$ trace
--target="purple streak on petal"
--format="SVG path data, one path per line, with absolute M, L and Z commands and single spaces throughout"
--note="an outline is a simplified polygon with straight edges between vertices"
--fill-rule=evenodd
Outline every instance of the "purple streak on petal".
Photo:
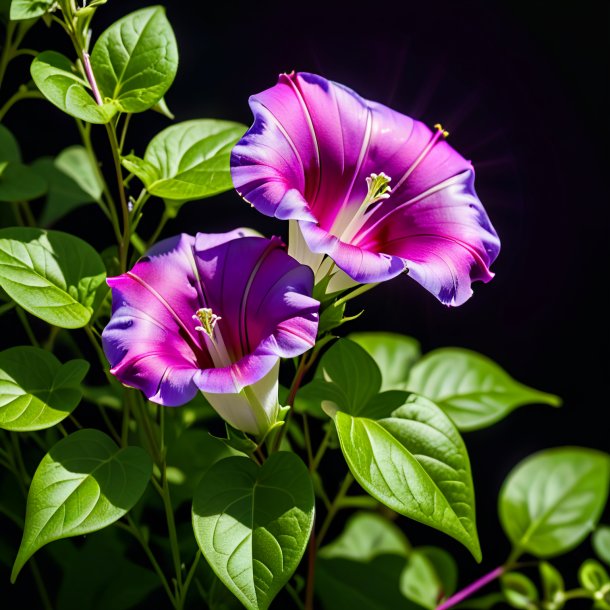
M 310 297 L 313 285 L 313 275 L 310 269 L 299 264 L 285 253 L 281 240 L 274 238 L 270 240 L 254 237 L 235 240 L 220 247 L 204 248 L 208 236 L 200 233 L 197 237 L 197 268 L 209 299 L 209 306 L 222 317 L 219 328 L 234 365 L 225 369 L 207 370 L 198 375 L 196 382 L 200 389 L 210 392 L 240 391 L 243 387 L 257 381 L 271 369 L 279 357 L 291 357 L 302 353 L 314 345 L 317 331 L 319 302 Z
M 414 278 L 446 304 L 459 305 L 471 295 L 470 284 L 476 280 L 488 281 L 493 276 L 488 269 L 499 253 L 499 240 L 474 190 L 472 165 L 444 141 L 441 132 L 377 103 L 365 100 L 346 87 L 312 74 L 280 75 L 277 85 L 250 98 L 255 120 L 253 126 L 233 150 L 231 165 L 235 187 L 261 212 L 283 219 L 299 220 L 304 239 L 313 252 L 327 254 L 353 279 L 359 282 L 376 282 L 395 277 L 408 265 Z M 366 177 L 383 171 L 393 179 L 391 197 L 378 203 L 366 218 L 354 225 L 352 221 L 367 194 Z
M 319 303 L 311 298 L 313 275 L 310 269 L 299 264 L 287 255 L 280 240 L 251 236 L 255 232 L 241 229 L 223 234 L 182 235 L 160 242 L 128 272 L 107 280 L 113 291 L 113 315 L 103 334 L 104 349 L 112 367 L 111 372 L 125 384 L 142 390 L 150 400 L 166 405 L 180 405 L 191 399 L 198 389 L 216 393 L 237 393 L 260 380 L 271 370 L 281 356 L 299 355 L 314 345 L 317 330 Z M 207 337 L 195 328 L 200 324 L 192 317 L 201 307 L 209 307 L 221 318 L 217 324 L 232 364 L 217 369 L 208 350 Z

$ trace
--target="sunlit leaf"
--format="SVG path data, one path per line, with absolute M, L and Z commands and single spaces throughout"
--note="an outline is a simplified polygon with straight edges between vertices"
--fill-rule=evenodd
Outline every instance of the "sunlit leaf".
M 152 473 L 152 460 L 144 450 L 138 447 L 129 447 L 121 449 L 105 434 L 96 429 L 84 429 L 76 432 L 56 444 L 42 460 L 33 477 L 28 496 L 24 533 L 12 573 L 11 582 L 15 580 L 26 561 L 41 547 L 58 539 L 90 533 L 101 529 L 118 520 L 134 506 L 143 493 Z
M 80 402 L 82 395 L 81 383 L 90 365 L 86 360 L 72 360 L 63 364 L 50 352 L 34 347 L 22 346 L 7 349 L 0 353 L 0 428 L 13 431 L 32 431 L 51 427 L 66 418 Z
M 96 42 L 91 55 L 91 64 L 103 99 L 111 101 L 123 112 L 131 113 L 144 111 L 156 105 L 167 91 L 175 78 L 178 62 L 178 54 L 176 40 L 172 29 L 165 15 L 165 8 L 158 6 L 153 6 L 138 10 L 118 20 L 102 33 Z
M 559 406 L 561 402 L 558 397 L 535 390 L 517 382 L 495 363 L 482 355 L 467 350 L 455 348 L 442 348 L 429 353 L 412 367 L 408 381 L 407 389 L 431 399 L 448 414 L 460 430 L 467 431 L 486 427 L 503 418 L 516 408 L 523 405 L 537 403 Z
M 91 93 L 87 81 L 73 67 L 69 59 L 59 53 L 52 51 L 45 51 L 37 56 L 31 64 L 31 75 L 37 87 L 48 100 L 64 112 L 72 116 L 94 124 L 103 124 L 109 122 L 116 113 L 118 109 L 115 105 L 107 103 L 101 106 L 97 105 Z
M 248 610 L 265 610 L 295 571 L 305 550 L 312 529 L 314 516 L 314 493 L 307 468 L 294 453 L 279 452 L 271 455 L 261 468 L 246 457 L 230 457 L 215 463 L 203 477 L 195 495 L 193 506 L 193 528 L 201 551 L 219 578 L 240 600 Z
M 50 323 L 63 328 L 78 328 L 86 325 L 92 317 L 95 303 L 106 291 L 104 284 L 105 274 L 104 264 L 96 251 L 87 243 L 72 235 L 56 231 L 46 231 L 30 228 L 11 228 L 0 230 L 0 284 L 10 297 L 31 313 Z
M 596 450 L 574 447 L 544 450 L 525 459 L 509 474 L 501 490 L 499 500 L 499 513 L 503 528 L 516 549 L 541 557 L 551 557 L 565 552 L 579 544 L 594 529 L 606 502 L 610 477 L 610 456 Z

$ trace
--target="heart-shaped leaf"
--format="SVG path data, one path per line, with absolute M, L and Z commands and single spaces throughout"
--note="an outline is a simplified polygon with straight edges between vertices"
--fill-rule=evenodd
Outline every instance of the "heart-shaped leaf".
M 74 69 L 69 59 L 59 53 L 52 51 L 45 51 L 37 56 L 31 64 L 31 75 L 36 85 L 44 96 L 52 103 L 64 112 L 72 116 L 94 124 L 101 124 L 108 123 L 118 110 L 115 105 L 107 103 L 98 105 L 90 92 L 89 86 L 85 79 Z
M 249 610 L 266 610 L 273 599 L 296 570 L 306 547 L 314 521 L 314 497 L 312 484 L 307 468 L 295 454 L 284 452 L 273 453 L 261 468 L 247 458 L 237 457 L 226 458 L 214 464 L 203 477 L 194 497 L 193 510 L 193 527 L 198 544 L 204 556 L 218 577 Z
M 81 382 L 90 367 L 86 360 L 72 360 L 62 365 L 58 359 L 51 353 L 35 347 L 22 346 L 10 348 L 0 353 L 0 428 L 13 431 L 28 431 L 44 429 L 53 426 L 67 417 L 79 403 L 82 397 Z
M 499 498 L 499 513 L 503 528 L 516 549 L 543 558 L 559 555 L 576 546 L 594 529 L 607 500 L 610 480 L 610 456 L 601 452 L 584 448 L 568 447 L 545 450 L 525 459 L 508 476 L 501 490 Z
M 0 161 L 0 202 L 15 202 L 32 200 L 44 195 L 47 190 L 47 182 L 31 168 L 21 163 L 8 161 Z
M 77 182 L 58 167 L 55 160 L 51 157 L 43 157 L 36 160 L 32 165 L 32 169 L 46 180 L 48 188 L 45 206 L 39 218 L 39 225 L 49 226 L 73 210 L 96 201 L 91 196 L 81 188 Z
M 138 176 L 151 194 L 165 199 L 183 202 L 205 198 L 233 188 L 230 172 L 230 154 L 233 147 L 246 130 L 245 126 L 238 123 L 217 120 L 201 119 L 176 124 L 162 131 L 153 138 L 148 146 L 143 159 L 131 155 L 123 159 L 123 165 L 131 172 Z
M 106 290 L 104 285 L 105 267 L 98 253 L 87 243 L 72 235 L 55 231 L 47 231 L 31 228 L 10 228 L 0 230 L 0 285 L 14 301 L 34 315 L 50 323 L 63 328 L 78 328 L 86 325 L 91 318 L 95 306 Z
M 30 19 L 39 17 L 46 13 L 53 4 L 55 0 L 13 0 L 10 3 L 10 19 L 14 21 Z
M 421 350 L 419 342 L 411 337 L 393 333 L 379 332 L 360 332 L 351 334 L 347 337 L 362 347 L 375 361 L 382 375 L 382 381 L 381 390 L 406 390 L 410 370 L 421 357 Z
M 359 512 L 349 518 L 342 533 L 333 541 L 319 550 L 318 557 L 327 559 L 334 558 L 354 559 L 363 562 L 367 562 L 379 555 L 392 554 L 407 557 L 410 551 L 410 545 L 401 529 L 392 522 L 377 513 Z
M 138 10 L 117 21 L 101 34 L 95 45 L 91 55 L 91 63 L 102 97 L 112 101 L 120 111 L 129 113 L 142 112 L 156 105 L 167 91 L 175 78 L 178 62 L 177 43 L 172 29 L 165 15 L 165 9 L 159 5 Z
M 517 382 L 495 363 L 482 355 L 467 350 L 455 348 L 442 348 L 429 353 L 413 366 L 408 380 L 407 389 L 431 399 L 448 414 L 460 430 L 467 431 L 486 427 L 503 418 L 516 408 L 527 404 L 538 403 L 560 406 L 561 402 L 558 397 L 535 390 Z
M 24 533 L 11 576 L 13 583 L 28 559 L 41 547 L 53 541 L 68 537 L 86 534 L 99 530 L 117 521 L 135 505 L 142 495 L 152 474 L 152 461 L 149 455 L 139 447 L 129 447 L 121 449 L 105 434 L 95 429 L 84 429 L 76 432 L 56 444 L 42 460 L 34 475 L 28 495 Z
M 441 409 L 426 399 L 412 394 L 405 404 L 394 411 L 390 417 L 377 420 L 354 416 L 338 411 L 333 415 L 342 451 L 354 477 L 369 494 L 397 512 L 450 535 L 465 545 L 478 561 L 482 557 L 476 530 L 474 492 L 468 455 L 464 444 L 454 425 Z

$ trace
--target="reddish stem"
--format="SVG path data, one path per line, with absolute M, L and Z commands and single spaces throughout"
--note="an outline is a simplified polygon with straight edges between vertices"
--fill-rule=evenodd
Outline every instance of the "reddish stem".
M 505 566 L 501 566 L 477 580 L 448 599 L 436 608 L 436 610 L 447 610 L 461 602 L 469 597 L 477 591 L 503 574 L 505 570 Z
M 82 56 L 85 73 L 88 81 L 91 87 L 96 103 L 101 106 L 103 103 L 100 92 L 97 85 L 92 69 L 89 54 L 83 50 Z

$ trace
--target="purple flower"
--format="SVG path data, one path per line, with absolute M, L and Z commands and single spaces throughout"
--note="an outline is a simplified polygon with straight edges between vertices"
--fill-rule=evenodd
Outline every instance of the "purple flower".
M 267 239 L 242 230 L 221 234 L 180 235 L 160 242 L 127 273 L 108 279 L 113 295 L 113 314 L 102 335 L 104 349 L 111 365 L 111 372 L 125 385 L 139 389 L 152 401 L 167 406 L 183 405 L 201 391 L 225 420 L 235 427 L 254 434 L 263 434 L 275 421 L 279 408 L 277 400 L 277 379 L 279 358 L 298 356 L 314 345 L 317 330 L 319 302 L 311 298 L 313 279 L 312 269 L 300 264 L 286 253 L 279 238 Z
M 499 240 L 475 191 L 473 166 L 444 141 L 447 134 L 439 124 L 433 132 L 424 124 L 377 103 L 365 100 L 348 88 L 311 73 L 281 74 L 277 85 L 250 98 L 250 105 L 255 117 L 254 124 L 232 151 L 231 166 L 234 185 L 243 197 L 264 214 L 297 222 L 303 239 L 313 254 L 327 255 L 353 280 L 359 283 L 372 283 L 390 279 L 405 271 L 445 304 L 458 306 L 472 295 L 471 282 L 477 280 L 488 281 L 494 276 L 488 269 L 499 253 Z

